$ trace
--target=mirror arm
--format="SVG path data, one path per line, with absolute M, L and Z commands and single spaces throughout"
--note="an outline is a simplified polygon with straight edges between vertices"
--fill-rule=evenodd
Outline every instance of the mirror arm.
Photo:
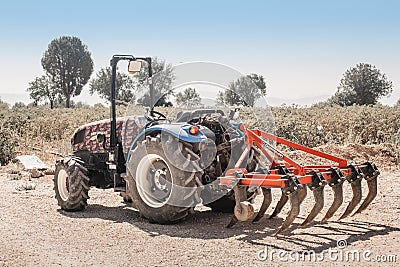
M 110 145 L 109 150 L 114 153 L 114 156 L 118 154 L 116 150 L 117 145 L 116 126 L 116 83 L 117 69 L 117 65 L 120 60 L 136 60 L 135 56 L 129 55 L 114 55 L 110 61 L 111 69 L 112 67 L 111 96 L 111 100 L 110 98 L 111 106 L 111 126 Z M 118 159 L 114 158 L 114 162 L 118 161 L 116 160 Z
M 148 81 L 150 89 L 150 115 L 153 115 L 153 112 L 155 104 L 156 104 L 154 98 L 155 98 L 154 93 L 154 87 L 152 78 L 153 74 L 152 65 L 152 61 L 151 57 L 147 57 L 145 58 L 135 58 L 137 59 L 146 61 L 148 66 L 148 73 L 149 77 Z
M 154 102 L 154 89 L 152 77 L 153 72 L 152 71 L 151 57 L 147 57 L 146 60 L 148 64 L 149 83 L 150 91 L 150 114 L 152 115 L 154 108 L 155 103 Z
M 111 92 L 111 123 L 110 144 L 110 150 L 114 152 L 116 145 L 117 140 L 116 139 L 116 75 L 117 65 L 121 58 L 117 56 L 113 56 L 110 63 L 112 70 Z
M 114 162 L 117 162 L 116 155 L 118 155 L 117 147 L 116 124 L 116 83 L 117 69 L 117 65 L 120 60 L 129 60 L 127 61 L 137 60 L 137 59 L 146 61 L 148 65 L 149 82 L 150 90 L 150 113 L 151 115 L 155 105 L 154 100 L 154 90 L 152 78 L 152 74 L 151 57 L 141 58 L 136 58 L 131 55 L 114 55 L 110 61 L 111 69 L 112 67 L 111 96 L 111 126 L 110 145 L 109 149 L 111 153 L 114 153 Z

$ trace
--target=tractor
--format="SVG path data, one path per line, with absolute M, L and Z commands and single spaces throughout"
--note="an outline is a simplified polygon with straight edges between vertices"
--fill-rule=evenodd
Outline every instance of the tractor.
M 214 211 L 232 213 L 232 218 L 226 227 L 232 227 L 239 221 L 259 221 L 264 215 L 272 201 L 271 188 L 281 188 L 282 195 L 270 217 L 275 217 L 289 200 L 291 208 L 283 224 L 274 234 L 280 234 L 288 229 L 299 213 L 300 205 L 309 190 L 314 194 L 315 204 L 302 226 L 309 225 L 324 207 L 324 188 L 327 184 L 334 192 L 334 201 L 322 221 L 326 221 L 331 218 L 343 202 L 343 193 L 342 186 L 345 181 L 351 183 L 353 197 L 340 219 L 350 215 L 362 199 L 361 184 L 362 179 L 366 179 L 369 191 L 363 202 L 354 214 L 361 212 L 370 204 L 377 194 L 377 179 L 379 171 L 374 163 L 351 164 L 346 160 L 284 139 L 258 129 L 250 129 L 243 123 L 234 121 L 236 109 L 228 114 L 219 109 L 202 109 L 183 111 L 177 114 L 175 121 L 171 122 L 163 113 L 155 110 L 152 62 L 150 57 L 137 57 L 130 55 L 114 55 L 110 62 L 112 71 L 111 92 L 111 118 L 83 125 L 76 129 L 71 138 L 73 154 L 57 160 L 54 179 L 55 196 L 61 209 L 68 211 L 82 211 L 87 205 L 90 187 L 105 188 L 113 188 L 145 218 L 152 223 L 169 224 L 180 222 L 190 214 L 196 205 L 201 204 L 209 207 Z M 128 72 L 133 74 L 144 70 L 148 72 L 148 83 L 150 91 L 150 107 L 144 115 L 129 116 L 116 118 L 116 82 L 117 64 L 121 61 L 128 61 Z M 333 162 L 331 165 L 302 165 L 275 148 L 273 142 L 281 144 Z M 256 216 L 253 205 L 254 198 L 262 192 L 263 202 Z

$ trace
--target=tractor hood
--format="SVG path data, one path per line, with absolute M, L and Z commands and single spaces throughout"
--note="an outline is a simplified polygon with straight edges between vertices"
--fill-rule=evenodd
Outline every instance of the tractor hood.
M 105 148 L 110 146 L 111 122 L 109 119 L 102 120 L 93 122 L 83 125 L 76 129 L 71 138 L 71 143 L 74 152 L 84 150 L 92 152 L 108 152 Z M 145 127 L 139 122 L 143 120 L 144 116 L 134 116 L 126 118 L 124 117 L 117 118 L 116 124 L 117 126 L 116 130 L 118 141 L 123 143 L 132 142 L 139 134 Z M 105 145 L 103 142 L 99 142 L 99 136 L 105 136 Z

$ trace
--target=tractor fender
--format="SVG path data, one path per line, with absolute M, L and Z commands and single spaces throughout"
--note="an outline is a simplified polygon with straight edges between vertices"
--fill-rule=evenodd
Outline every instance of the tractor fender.
M 154 132 L 164 132 L 169 134 L 177 138 L 186 142 L 193 143 L 206 142 L 208 139 L 206 135 L 202 131 L 200 127 L 198 133 L 194 135 L 189 132 L 189 130 L 192 125 L 185 123 L 186 124 L 178 123 L 172 123 L 170 124 L 161 124 L 152 126 L 147 128 L 138 135 L 134 140 L 130 146 L 127 156 L 127 161 L 130 157 L 131 153 L 136 146 L 137 141 L 142 139 L 147 133 Z

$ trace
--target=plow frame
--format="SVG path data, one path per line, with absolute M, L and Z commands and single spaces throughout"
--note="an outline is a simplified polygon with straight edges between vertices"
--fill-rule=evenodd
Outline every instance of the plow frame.
M 240 186 L 254 186 L 274 188 L 284 188 L 287 186 L 285 182 L 287 179 L 286 174 L 279 174 L 279 169 L 276 169 L 277 166 L 285 166 L 299 180 L 300 184 L 306 185 L 311 183 L 313 175 L 309 173 L 315 171 L 321 174 L 328 184 L 332 178 L 334 168 L 341 172 L 342 176 L 351 177 L 353 173 L 357 173 L 358 178 L 363 178 L 363 169 L 368 168 L 367 164 L 349 165 L 347 160 L 339 157 L 310 148 L 259 130 L 253 130 L 245 129 L 245 141 L 247 148 L 243 152 L 235 166 L 235 168 L 229 169 L 225 172 L 225 176 L 219 177 L 220 184 L 230 187 L 236 184 Z M 337 164 L 329 165 L 303 165 L 292 159 L 265 141 L 267 139 L 307 153 L 315 156 L 335 162 Z M 247 172 L 247 170 L 239 167 L 248 154 L 250 150 L 253 146 L 257 147 L 271 163 L 268 173 L 252 172 Z M 238 174 L 243 174 L 243 177 L 238 177 Z M 281 161 L 276 161 L 277 157 Z
M 287 230 L 299 213 L 301 203 L 306 197 L 308 187 L 314 194 L 315 204 L 312 210 L 301 226 L 310 224 L 322 209 L 324 204 L 324 197 L 323 188 L 328 184 L 334 192 L 334 201 L 322 221 L 326 221 L 333 216 L 343 202 L 343 193 L 342 186 L 345 180 L 352 184 L 353 198 L 339 220 L 344 218 L 351 214 L 354 209 L 361 200 L 362 195 L 361 182 L 363 178 L 367 180 L 369 191 L 367 196 L 359 208 L 353 215 L 361 212 L 370 204 L 377 194 L 377 177 L 380 173 L 374 163 L 368 162 L 361 164 L 349 164 L 347 160 L 285 139 L 263 131 L 255 129 L 249 130 L 245 125 L 243 128 L 246 147 L 233 168 L 227 170 L 224 176 L 218 178 L 220 185 L 232 188 L 235 194 L 236 204 L 233 217 L 227 227 L 232 227 L 236 222 L 250 220 L 254 213 L 254 209 L 243 196 L 243 187 L 261 187 L 264 199 L 259 212 L 252 222 L 260 220 L 271 203 L 271 188 L 281 188 L 282 195 L 270 219 L 278 214 L 289 199 L 291 209 L 286 219 L 274 235 L 281 233 Z M 323 159 L 333 161 L 332 165 L 303 165 L 283 153 L 267 142 L 272 141 Z M 256 149 L 262 153 L 271 164 L 269 168 L 248 172 L 245 168 L 241 168 L 242 164 L 252 149 Z

